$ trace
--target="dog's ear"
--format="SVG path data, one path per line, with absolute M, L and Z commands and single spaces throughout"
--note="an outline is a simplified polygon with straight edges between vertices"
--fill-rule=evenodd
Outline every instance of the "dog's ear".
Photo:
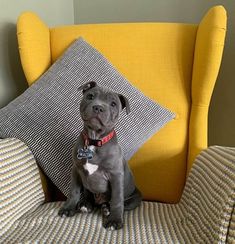
M 97 83 L 93 81 L 89 81 L 91 82 L 88 82 L 78 88 L 78 91 L 81 91 L 82 89 L 83 94 L 90 89 L 97 86 Z
M 122 109 L 126 108 L 126 113 L 129 114 L 130 112 L 130 107 L 128 99 L 124 96 L 120 94 L 118 94 L 120 101 L 121 101 Z

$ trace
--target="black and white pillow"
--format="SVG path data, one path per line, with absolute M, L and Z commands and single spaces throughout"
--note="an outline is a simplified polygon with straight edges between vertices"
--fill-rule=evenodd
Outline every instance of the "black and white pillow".
M 95 81 L 100 85 L 108 88 L 125 96 L 129 99 L 131 109 L 131 113 L 126 115 L 125 111 L 122 112 L 117 125 L 116 130 L 120 144 L 123 150 L 124 157 L 128 160 L 147 140 L 168 122 L 174 118 L 174 113 L 161 106 L 150 99 L 130 84 L 113 66 L 103 55 L 81 38 L 79 38 L 64 53 L 36 82 L 21 95 L 5 107 L 0 110 L 0 137 L 4 138 L 9 137 L 15 137 L 26 143 L 32 151 L 38 163 L 44 171 L 59 189 L 67 196 L 69 192 L 72 158 L 71 154 L 73 145 L 82 130 L 83 126 L 79 111 L 79 105 L 83 94 L 76 89 L 83 84 L 90 81 Z

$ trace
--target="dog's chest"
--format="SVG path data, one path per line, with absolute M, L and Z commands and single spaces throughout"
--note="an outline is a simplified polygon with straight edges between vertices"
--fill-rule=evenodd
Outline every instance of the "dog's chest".
M 85 165 L 84 163 L 83 168 L 87 171 L 89 175 L 91 175 L 97 171 L 98 169 L 98 165 L 90 163 L 89 160 L 90 159 L 87 159 Z M 93 155 L 95 152 L 95 146 L 88 146 L 88 148 L 91 152 L 92 150 Z
M 104 169 L 100 169 L 98 164 L 91 163 L 92 161 L 92 159 L 86 159 L 86 163 L 82 165 L 83 169 L 84 170 L 80 171 L 80 175 L 84 186 L 89 190 L 94 193 L 99 193 L 106 192 L 108 189 L 108 177 L 104 171 L 102 170 Z M 93 160 L 96 159 L 97 155 L 96 154 L 96 148 L 93 146 L 89 146 L 88 149 L 93 151 Z
M 83 165 L 84 169 L 88 172 L 89 175 L 91 175 L 95 172 L 97 171 L 98 167 L 98 165 L 93 164 L 89 163 L 89 160 L 87 160 L 87 162 Z

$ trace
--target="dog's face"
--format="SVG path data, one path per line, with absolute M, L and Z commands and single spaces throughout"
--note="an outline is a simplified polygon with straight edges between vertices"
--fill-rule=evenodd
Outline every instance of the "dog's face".
M 104 133 L 113 129 L 118 119 L 119 115 L 123 108 L 126 108 L 126 112 L 129 113 L 130 110 L 128 100 L 124 96 L 98 86 L 95 82 L 90 82 L 78 88 L 83 91 L 83 98 L 80 105 L 80 113 L 83 120 L 84 124 L 87 129 L 93 130 L 99 133 Z

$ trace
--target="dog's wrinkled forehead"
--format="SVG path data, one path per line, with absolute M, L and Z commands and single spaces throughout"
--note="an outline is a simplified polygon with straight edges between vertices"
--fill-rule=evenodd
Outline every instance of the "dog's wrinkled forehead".
M 97 95 L 98 95 L 104 99 L 108 99 L 112 97 L 115 98 L 113 97 L 117 98 L 119 96 L 116 93 L 106 87 L 100 86 L 95 83 L 91 82 L 89 83 L 87 83 L 79 88 L 79 90 L 82 90 L 84 96 L 87 93 L 93 93 Z
M 118 108 L 122 109 L 122 105 L 118 94 L 107 88 L 97 86 L 84 93 L 84 99 L 85 99 L 90 96 L 94 96 L 92 100 L 93 100 L 93 103 L 101 103 L 105 104 L 105 103 L 110 106 L 111 106 L 112 102 L 115 102 L 116 105 L 114 105 Z

